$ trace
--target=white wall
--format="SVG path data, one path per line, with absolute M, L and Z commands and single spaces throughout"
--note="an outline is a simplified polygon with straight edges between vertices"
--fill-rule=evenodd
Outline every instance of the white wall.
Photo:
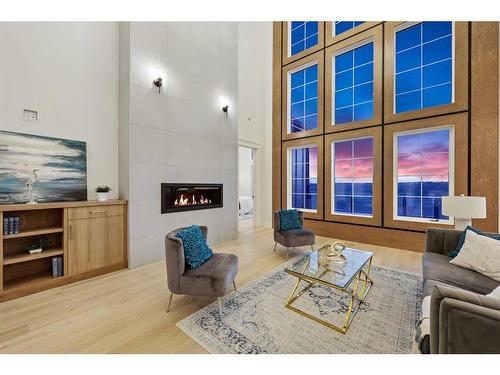
M 272 207 L 272 22 L 241 22 L 237 25 L 239 30 L 238 57 L 238 136 L 240 144 L 257 148 L 255 159 L 255 174 L 256 188 L 255 195 L 256 225 L 271 227 Z
M 0 129 L 17 132 L 83 141 L 87 142 L 87 164 L 89 199 L 95 199 L 94 188 L 100 184 L 105 184 L 113 187 L 112 197 L 117 197 L 118 190 L 118 24 L 110 22 L 89 23 L 69 22 L 62 23 L 50 22 L 39 23 L 33 22 L 20 23 L 0 22 Z M 33 109 L 39 112 L 39 122 L 23 122 L 23 109 Z
M 252 194 L 252 170 L 253 166 L 252 153 L 252 149 L 244 147 L 239 147 L 238 160 L 238 193 L 240 197 L 250 197 Z
M 121 143 L 128 151 L 121 153 L 120 179 L 129 185 L 119 188 L 129 200 L 130 230 L 129 264 L 132 268 L 164 258 L 164 237 L 167 232 L 178 227 L 194 224 L 208 225 L 209 243 L 216 243 L 235 238 L 237 234 L 238 207 L 237 202 L 237 138 L 238 52 L 237 41 L 238 29 L 236 23 L 169 22 L 165 23 L 141 22 L 122 24 L 120 37 L 124 44 L 130 39 L 130 66 L 122 65 L 121 84 L 122 104 L 129 108 L 121 108 Z M 224 208 L 160 214 L 160 186 L 161 182 L 220 182 L 224 184 Z M 164 79 L 164 86 L 160 94 L 151 82 L 159 75 Z M 230 105 L 228 118 L 222 113 L 222 107 L 226 102 Z M 124 98 L 129 90 L 128 100 Z

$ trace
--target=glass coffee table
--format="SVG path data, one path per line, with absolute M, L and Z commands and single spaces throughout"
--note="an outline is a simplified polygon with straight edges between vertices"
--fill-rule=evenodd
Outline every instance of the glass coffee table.
M 365 299 L 373 283 L 369 276 L 373 256 L 372 252 L 365 251 L 349 248 L 345 248 L 342 253 L 345 257 L 344 261 L 340 263 L 332 263 L 328 264 L 324 262 L 325 257 L 330 251 L 330 246 L 326 245 L 321 248 L 308 254 L 293 264 L 285 268 L 285 272 L 297 278 L 297 282 L 288 299 L 285 307 L 324 325 L 344 334 L 346 333 L 360 306 Z M 319 284 L 336 290 L 348 296 L 349 304 L 343 320 L 343 325 L 337 325 L 317 317 L 294 306 L 294 303 L 307 291 L 316 284 Z M 300 282 L 305 282 L 306 286 L 299 291 Z

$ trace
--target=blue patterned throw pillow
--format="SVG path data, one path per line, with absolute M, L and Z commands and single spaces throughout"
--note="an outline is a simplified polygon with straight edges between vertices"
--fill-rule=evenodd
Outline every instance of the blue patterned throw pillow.
M 451 252 L 447 254 L 449 257 L 454 258 L 458 255 L 465 241 L 466 235 L 467 230 L 471 230 L 477 234 L 491 238 L 496 240 L 500 240 L 500 234 L 488 234 L 484 233 L 477 229 L 472 227 L 473 226 L 467 226 L 465 230 L 460 234 L 458 242 L 456 248 Z
M 280 230 L 284 230 L 301 229 L 301 224 L 298 211 L 295 209 L 292 209 L 288 210 L 280 210 L 279 212 L 280 226 Z
M 185 260 L 188 269 L 193 269 L 198 267 L 204 263 L 213 255 L 213 251 L 209 247 L 204 237 L 200 226 L 196 225 L 193 225 L 177 233 L 176 232 L 176 237 L 180 238 L 183 244 Z

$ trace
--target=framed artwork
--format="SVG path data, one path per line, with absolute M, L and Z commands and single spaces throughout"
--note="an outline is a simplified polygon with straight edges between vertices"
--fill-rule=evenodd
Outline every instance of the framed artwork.
M 0 204 L 30 203 L 39 203 L 63 201 L 80 201 L 87 200 L 87 181 L 86 142 L 4 131 L 0 131 Z

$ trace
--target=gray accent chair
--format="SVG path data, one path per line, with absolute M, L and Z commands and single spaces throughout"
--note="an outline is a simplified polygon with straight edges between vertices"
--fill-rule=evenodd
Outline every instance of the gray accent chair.
M 295 247 L 304 246 L 310 246 L 312 251 L 315 243 L 315 234 L 311 231 L 303 228 L 304 222 L 303 212 L 298 210 L 301 225 L 301 229 L 297 229 L 287 230 L 284 231 L 280 230 L 280 223 L 279 212 L 275 211 L 273 214 L 274 230 L 274 239 L 275 243 L 274 248 L 274 252 L 276 252 L 276 247 L 278 243 L 287 248 L 287 259 L 288 257 L 290 248 L 295 249 Z
M 423 351 L 433 354 L 471 353 L 500 353 L 500 299 L 484 296 L 500 285 L 497 281 L 470 270 L 450 264 L 451 258 L 446 255 L 456 248 L 461 231 L 449 229 L 429 228 L 426 234 L 426 246 L 422 261 L 424 282 L 423 289 L 424 296 L 431 295 L 430 330 L 430 338 L 423 342 Z
M 211 258 L 200 266 L 194 269 L 188 269 L 185 264 L 184 252 L 182 240 L 174 235 L 178 232 L 186 228 L 179 228 L 167 233 L 165 240 L 165 249 L 168 287 L 171 293 L 169 299 L 167 310 L 169 312 L 173 294 L 180 294 L 207 297 L 217 297 L 220 314 L 222 309 L 221 297 L 227 294 L 232 287 L 236 290 L 235 278 L 237 274 L 239 261 L 237 256 L 233 254 L 214 253 Z M 205 240 L 207 237 L 207 226 L 200 226 Z

